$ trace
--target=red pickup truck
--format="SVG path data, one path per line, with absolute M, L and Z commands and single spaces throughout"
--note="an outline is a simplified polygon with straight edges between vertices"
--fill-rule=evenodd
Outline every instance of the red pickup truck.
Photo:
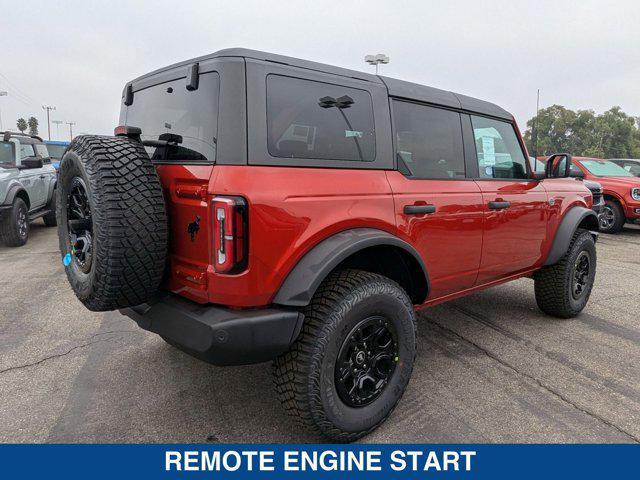
M 579 314 L 587 303 L 595 280 L 597 220 L 589 190 L 566 174 L 547 177 L 532 171 L 514 117 L 499 106 L 467 96 L 376 75 L 250 50 L 230 49 L 158 70 L 127 83 L 122 95 L 120 124 L 113 137 L 77 136 L 61 161 L 58 210 L 60 247 L 69 280 L 78 298 L 92 311 L 118 310 L 192 356 L 221 366 L 273 360 L 276 391 L 287 411 L 304 424 L 337 441 L 352 441 L 377 428 L 393 410 L 409 382 L 416 353 L 416 310 L 523 277 L 533 278 L 538 306 L 547 314 L 566 319 Z
M 610 160 L 582 157 L 573 157 L 573 163 L 571 169 L 571 176 L 597 181 L 602 185 L 605 203 L 599 215 L 600 225 L 600 231 L 607 233 L 616 233 L 622 230 L 625 223 L 635 223 L 640 221 L 640 179 L 631 172 Z

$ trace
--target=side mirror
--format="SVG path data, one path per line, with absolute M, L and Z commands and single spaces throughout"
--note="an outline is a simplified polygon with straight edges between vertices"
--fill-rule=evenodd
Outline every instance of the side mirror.
M 569 175 L 570 177 L 584 179 L 585 177 L 585 173 L 578 169 L 572 169 L 574 170 L 570 170 L 570 174 Z
M 22 168 L 27 169 L 43 168 L 43 162 L 42 158 L 38 158 L 30 157 L 22 160 L 21 164 Z
M 546 178 L 566 178 L 570 176 L 572 161 L 572 156 L 566 153 L 561 153 L 559 154 L 553 154 L 549 156 L 546 162 L 545 172 Z

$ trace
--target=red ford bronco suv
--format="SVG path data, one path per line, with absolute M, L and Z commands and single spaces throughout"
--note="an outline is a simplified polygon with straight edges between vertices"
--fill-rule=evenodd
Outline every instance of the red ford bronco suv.
M 78 136 L 61 161 L 58 210 L 60 246 L 69 280 L 79 299 L 93 311 L 119 310 L 175 347 L 215 365 L 235 365 L 273 360 L 276 391 L 288 412 L 331 439 L 350 442 L 377 428 L 393 410 L 409 382 L 416 352 L 416 310 L 522 277 L 534 278 L 537 303 L 546 314 L 568 319 L 580 313 L 589 299 L 596 271 L 595 235 L 598 225 L 589 190 L 564 173 L 552 176 L 532 173 L 514 117 L 498 106 L 466 96 L 379 76 L 251 50 L 229 49 L 155 71 L 125 85 L 120 122 L 113 137 Z M 558 154 L 549 163 L 571 160 Z

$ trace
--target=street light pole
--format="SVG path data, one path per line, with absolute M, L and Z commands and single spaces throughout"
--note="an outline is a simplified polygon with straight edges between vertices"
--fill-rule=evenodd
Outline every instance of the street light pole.
M 74 140 L 73 139 L 73 132 L 72 127 L 77 123 L 73 122 L 65 122 L 69 125 L 70 131 L 70 141 Z
M 389 58 L 387 55 L 383 54 L 377 54 L 375 55 L 366 55 L 365 58 L 365 62 L 375 66 L 376 70 L 376 75 L 378 75 L 378 72 L 379 64 L 388 64 L 389 62 Z
M 48 134 L 48 139 L 51 140 L 50 123 L 50 111 L 53 110 L 54 110 L 55 112 L 56 108 L 55 106 L 42 106 L 43 110 L 46 110 L 47 114 Z
M 58 139 L 60 138 L 59 127 L 59 125 L 63 124 L 64 122 L 60 120 L 52 120 L 52 123 L 56 125 L 56 135 Z
M 9 95 L 8 94 L 8 92 L 4 91 L 0 91 L 0 97 Z M 0 113 L 0 131 L 4 130 L 3 129 L 2 122 L 1 111 Z

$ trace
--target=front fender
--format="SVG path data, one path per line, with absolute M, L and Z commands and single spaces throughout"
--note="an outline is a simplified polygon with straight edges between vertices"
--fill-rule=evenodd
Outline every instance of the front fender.
M 544 265 L 553 265 L 560 261 L 569 248 L 572 239 L 576 231 L 581 224 L 585 224 L 590 231 L 597 232 L 598 228 L 598 220 L 597 216 L 593 210 L 579 206 L 574 206 L 566 212 L 556 232 L 553 243 Z
M 24 192 L 28 199 L 28 194 L 26 190 L 19 182 L 15 182 L 9 187 L 6 195 L 3 202 L 0 204 L 7 205 L 11 205 L 19 192 Z
M 299 307 L 308 305 L 320 284 L 341 262 L 360 250 L 374 246 L 387 245 L 401 248 L 413 256 L 419 263 L 424 273 L 428 288 L 429 279 L 425 264 L 417 251 L 409 244 L 397 237 L 387 232 L 380 230 L 368 228 L 356 228 L 337 233 L 321 242 L 305 254 L 285 279 L 273 301 L 276 304 Z

